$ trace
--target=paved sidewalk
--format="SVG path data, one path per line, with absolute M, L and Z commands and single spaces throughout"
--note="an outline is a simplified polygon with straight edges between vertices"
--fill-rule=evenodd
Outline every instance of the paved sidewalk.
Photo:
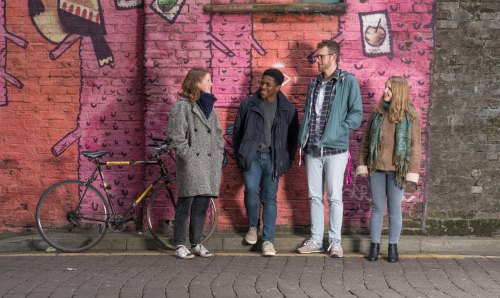
M 403 254 L 429 254 L 433 253 L 444 254 L 458 254 L 479 255 L 500 256 L 500 237 L 446 237 L 412 236 L 403 235 L 397 249 Z M 148 232 L 139 233 L 133 232 L 113 233 L 109 232 L 98 245 L 90 250 L 91 252 L 98 251 L 109 251 L 107 252 L 146 250 L 157 251 L 160 247 Z M 11 252 L 25 252 L 46 251 L 48 246 L 38 233 L 24 234 L 0 234 L 0 253 Z M 244 234 L 230 233 L 217 233 L 205 244 L 208 248 L 216 252 L 241 252 L 258 251 L 260 247 L 260 242 L 253 246 L 244 244 L 243 239 Z M 275 238 L 275 248 L 281 253 L 288 253 L 293 252 L 307 239 L 307 235 L 277 234 Z M 369 237 L 365 235 L 352 236 L 344 234 L 342 242 L 343 248 L 346 253 L 367 253 L 370 243 Z M 381 253 L 385 254 L 387 250 L 386 235 L 381 243 Z
M 335 259 L 319 255 L 301 256 L 261 257 L 254 253 L 237 254 L 233 256 L 223 253 L 207 259 L 198 257 L 190 260 L 180 260 L 169 254 L 149 252 L 104 254 L 92 253 L 63 255 L 36 252 L 14 255 L 0 255 L 0 297 L 12 298 L 19 297 L 226 297 L 500 297 L 500 257 L 459 257 L 449 258 L 429 257 L 423 258 L 403 257 L 399 263 L 392 264 L 382 260 L 370 262 L 361 257 L 349 256 L 342 259 Z

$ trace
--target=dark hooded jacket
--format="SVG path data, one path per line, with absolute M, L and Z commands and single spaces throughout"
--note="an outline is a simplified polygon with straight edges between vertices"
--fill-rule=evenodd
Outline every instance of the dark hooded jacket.
M 233 135 L 234 157 L 241 171 L 249 171 L 252 162 L 255 158 L 263 135 L 264 117 L 260 102 L 260 94 L 258 91 L 250 98 L 242 102 L 235 120 Z M 272 138 L 271 153 L 273 165 L 273 178 L 278 177 L 284 174 L 290 167 L 294 158 L 298 144 L 298 115 L 297 111 L 280 90 L 277 95 L 278 100 L 275 118 L 272 127 Z

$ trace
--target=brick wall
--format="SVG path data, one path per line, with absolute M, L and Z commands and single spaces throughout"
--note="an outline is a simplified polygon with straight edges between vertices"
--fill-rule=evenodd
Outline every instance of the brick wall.
M 432 93 L 432 105 L 429 132 L 430 146 L 428 188 L 428 207 L 426 225 L 428 233 L 440 235 L 444 234 L 489 236 L 500 235 L 500 181 L 499 176 L 500 110 L 499 104 L 500 90 L 500 60 L 498 51 L 500 34 L 500 3 L 496 1 L 449 1 L 437 3 L 435 62 L 433 68 Z
M 141 159 L 150 153 L 144 144 L 146 135 L 161 135 L 168 123 L 168 113 L 185 74 L 190 67 L 199 66 L 210 68 L 214 78 L 213 92 L 218 97 L 217 110 L 224 130 L 230 131 L 239 103 L 256 90 L 256 81 L 266 67 L 280 68 L 288 78 L 282 88 L 297 108 L 302 111 L 307 83 L 316 73 L 316 67 L 307 60 L 321 39 L 336 39 L 341 45 L 340 68 L 354 73 L 362 91 L 365 121 L 381 96 L 386 79 L 392 75 L 404 75 L 410 83 L 412 96 L 422 121 L 423 150 L 420 187 L 417 193 L 404 195 L 404 210 L 407 232 L 419 232 L 423 217 L 429 154 L 427 141 L 430 94 L 431 64 L 434 53 L 434 0 L 424 0 L 414 3 L 403 0 L 387 1 L 347 1 L 347 12 L 335 15 L 313 14 L 206 14 L 202 8 L 209 0 L 191 0 L 179 1 L 167 10 L 158 7 L 156 0 L 86 1 L 88 7 L 78 6 L 78 1 L 64 0 L 59 9 L 53 1 L 43 0 L 28 3 L 40 2 L 46 7 L 43 11 L 22 1 L 3 2 L 0 11 L 8 32 L 4 32 L 5 51 L 2 69 L 7 88 L 0 90 L 0 121 L 2 150 L 0 154 L 0 231 L 31 230 L 34 226 L 34 210 L 38 198 L 46 187 L 60 179 L 86 177 L 89 169 L 88 160 L 79 158 L 81 150 L 111 150 L 110 160 Z M 305 169 L 295 164 L 280 182 L 278 229 L 304 228 L 309 224 L 309 218 Z M 231 135 L 225 135 L 228 163 L 223 172 L 221 187 L 219 230 L 243 229 L 247 224 L 243 202 L 243 187 L 240 175 L 231 156 Z M 365 179 L 355 179 L 352 184 L 345 187 L 344 225 L 347 230 L 367 230 L 371 199 Z M 113 199 L 121 209 L 131 204 L 143 182 L 152 177 L 141 166 L 125 172 L 121 169 L 111 169 L 107 177 L 112 184 Z M 356 165 L 362 130 L 356 130 L 352 136 L 353 169 Z M 58 9 L 81 18 L 91 19 L 91 24 L 59 16 Z M 374 40 L 368 34 L 374 28 L 383 33 Z

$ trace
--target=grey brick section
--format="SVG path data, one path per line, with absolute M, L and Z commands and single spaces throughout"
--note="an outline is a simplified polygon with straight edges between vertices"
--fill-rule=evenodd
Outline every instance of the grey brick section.
M 428 188 L 426 218 L 425 225 L 428 233 L 435 235 L 457 235 L 500 236 L 500 167 L 499 160 L 500 138 L 500 109 L 499 105 L 500 91 L 500 2 L 495 0 L 489 1 L 436 1 L 435 43 L 435 56 L 432 79 L 431 110 L 429 124 L 430 154 L 428 158 L 430 172 L 427 183 Z

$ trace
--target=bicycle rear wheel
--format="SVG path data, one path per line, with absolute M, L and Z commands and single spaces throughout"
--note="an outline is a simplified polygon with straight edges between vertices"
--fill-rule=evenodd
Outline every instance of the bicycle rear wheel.
M 150 232 L 153 236 L 164 248 L 175 249 L 173 244 L 174 226 L 175 208 L 172 203 L 173 194 L 170 188 L 165 187 L 157 189 L 150 199 L 147 208 L 147 223 Z M 214 199 L 210 199 L 210 201 L 204 226 L 202 239 L 201 243 L 204 243 L 208 240 L 215 230 L 217 222 L 217 211 Z
M 58 250 L 65 252 L 79 252 L 87 250 L 96 245 L 102 238 L 105 234 L 107 229 L 108 209 L 105 201 L 101 193 L 92 185 L 85 187 L 84 182 L 75 180 L 63 180 L 51 186 L 44 192 L 39 201 L 36 210 L 36 222 L 38 230 L 45 241 L 50 245 Z

